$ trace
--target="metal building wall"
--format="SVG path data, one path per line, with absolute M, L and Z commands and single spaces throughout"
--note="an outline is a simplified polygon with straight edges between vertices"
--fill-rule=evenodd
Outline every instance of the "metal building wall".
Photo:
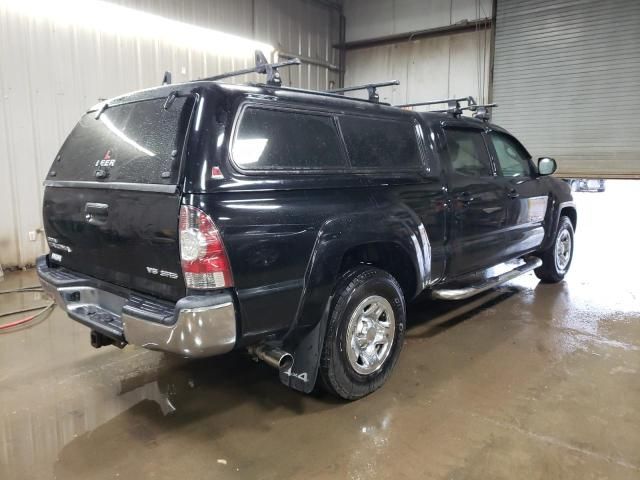
M 558 160 L 559 174 L 568 177 L 640 177 L 640 14 L 640 2 L 636 0 L 541 0 L 534 2 L 523 0 L 498 0 L 496 31 L 494 79 L 494 99 L 500 106 L 494 113 L 495 120 L 521 138 L 534 156 L 552 156 Z
M 0 266 L 30 265 L 46 248 L 42 232 L 38 233 L 34 242 L 29 239 L 29 233 L 41 230 L 42 181 L 59 146 L 84 111 L 99 100 L 132 90 L 158 85 L 165 70 L 172 70 L 174 83 L 245 67 L 252 59 L 230 58 L 213 54 L 205 48 L 189 48 L 172 44 L 164 39 L 151 39 L 89 30 L 75 25 L 65 25 L 41 18 L 18 15 L 9 5 L 12 1 L 0 0 Z M 330 81 L 337 82 L 338 74 L 332 66 L 338 64 L 338 53 L 332 46 L 339 42 L 339 11 L 312 0 L 188 0 L 177 2 L 170 0 L 120 0 L 115 3 L 172 19 L 269 43 L 281 52 L 301 56 L 308 63 L 283 71 L 283 83 L 314 89 L 327 89 Z
M 295 55 L 301 58 L 305 64 L 300 66 L 283 70 L 283 81 L 289 85 L 312 89 L 325 89 L 330 81 L 337 82 L 339 53 L 332 45 L 339 43 L 339 9 L 329 7 L 328 2 L 308 0 L 181 0 L 113 0 L 119 4 L 183 22 L 269 43 L 281 54 Z M 341 5 L 340 1 L 332 0 L 333 5 Z
M 490 58 L 489 42 L 491 33 L 488 31 L 459 33 L 388 45 L 384 45 L 348 51 L 346 57 L 345 85 L 355 85 L 394 79 L 400 80 L 400 86 L 386 87 L 379 90 L 380 100 L 394 104 L 400 104 L 471 95 L 480 101 L 487 99 Z M 436 108 L 444 108 L 441 104 Z
M 400 80 L 400 86 L 379 89 L 380 99 L 393 104 L 408 103 L 457 96 L 473 96 L 482 101 L 487 99 L 490 62 L 491 28 L 479 28 L 457 33 L 447 33 L 447 29 L 489 18 L 493 15 L 491 0 L 346 0 L 344 6 L 347 25 L 347 42 L 364 43 L 368 40 L 381 40 L 412 31 L 419 35 L 396 42 L 385 41 L 380 45 L 349 49 L 346 55 L 345 86 L 394 79 Z M 419 38 L 423 34 L 430 31 L 435 33 Z
M 492 0 L 345 0 L 344 11 L 347 21 L 346 41 L 350 42 L 402 33 L 411 32 L 458 24 L 467 20 L 472 20 L 480 18 L 490 18 L 492 14 Z

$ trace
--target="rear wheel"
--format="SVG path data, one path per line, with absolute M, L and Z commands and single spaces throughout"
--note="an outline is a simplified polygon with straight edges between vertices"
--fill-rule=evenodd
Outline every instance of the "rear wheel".
M 574 233 L 573 226 L 569 218 L 561 215 L 556 236 L 553 243 L 546 251 L 542 252 L 541 258 L 543 262 L 542 266 L 536 269 L 535 273 L 538 278 L 544 282 L 549 283 L 556 283 L 562 281 L 569 269 L 572 261 L 574 246 Z
M 352 400 L 360 398 L 379 388 L 389 376 L 399 356 L 404 341 L 405 323 L 405 307 L 403 294 L 396 280 L 385 271 L 371 267 L 359 267 L 346 273 L 337 287 L 327 329 L 320 367 L 320 377 L 324 388 L 343 399 Z

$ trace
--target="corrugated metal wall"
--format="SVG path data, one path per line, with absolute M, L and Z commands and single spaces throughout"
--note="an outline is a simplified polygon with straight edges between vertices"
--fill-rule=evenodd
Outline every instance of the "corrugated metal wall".
M 640 2 L 636 0 L 542 0 L 535 2 L 523 0 L 498 0 L 494 76 L 494 99 L 500 106 L 494 113 L 495 120 L 521 138 L 534 156 L 552 156 L 558 160 L 559 174 L 570 177 L 640 177 L 640 38 Z
M 456 96 L 473 96 L 482 101 L 487 99 L 490 62 L 491 28 L 465 32 L 448 34 L 396 43 L 349 50 L 346 56 L 345 86 L 395 79 L 402 83 L 398 86 L 379 89 L 380 100 L 394 104 L 409 103 Z M 345 0 L 345 8 L 347 41 L 357 41 L 413 31 L 425 30 L 453 25 L 466 20 L 471 21 L 492 16 L 492 3 L 488 0 L 376 0 L 372 1 L 356 0 Z
M 0 265 L 8 266 L 31 264 L 46 248 L 42 233 L 38 234 L 36 241 L 30 241 L 27 233 L 41 228 L 42 181 L 53 157 L 66 136 L 85 109 L 103 99 L 128 91 L 158 85 L 165 70 L 172 70 L 174 83 L 244 67 L 250 59 L 227 58 L 213 54 L 205 48 L 177 46 L 161 38 L 152 39 L 85 29 L 77 25 L 54 22 L 46 18 L 20 15 L 10 6 L 14 1 L 0 0 Z M 283 71 L 283 81 L 291 85 L 314 89 L 327 89 L 330 79 L 337 83 L 338 73 L 324 65 L 338 63 L 338 53 L 331 46 L 339 42 L 339 15 L 337 11 L 311 0 L 189 0 L 178 2 L 171 0 L 119 0 L 119 4 L 172 19 L 269 43 L 282 52 L 300 55 L 312 62 Z

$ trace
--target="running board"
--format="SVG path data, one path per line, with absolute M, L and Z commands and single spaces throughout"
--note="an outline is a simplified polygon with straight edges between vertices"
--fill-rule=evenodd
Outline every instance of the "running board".
M 466 287 L 453 289 L 437 289 L 432 291 L 432 297 L 436 299 L 445 300 L 460 300 L 469 298 L 499 285 L 537 268 L 542 265 L 542 260 L 536 257 L 527 257 L 524 264 L 500 275 L 488 279 L 483 283 L 472 285 Z

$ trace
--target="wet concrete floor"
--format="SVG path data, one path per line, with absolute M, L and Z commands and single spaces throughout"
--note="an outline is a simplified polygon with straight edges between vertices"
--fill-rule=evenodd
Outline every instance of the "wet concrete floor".
M 478 298 L 461 303 L 427 302 L 411 306 L 406 344 L 394 373 L 383 389 L 360 401 L 346 404 L 325 395 L 304 396 L 280 385 L 273 370 L 240 354 L 192 362 L 134 347 L 92 349 L 87 329 L 66 318 L 59 310 L 29 328 L 0 335 L 0 479 L 227 478 L 297 479 L 326 478 L 364 479 L 395 478 L 506 479 L 595 478 L 640 479 L 640 304 L 638 227 L 628 221 L 640 184 L 610 182 L 607 193 L 577 193 L 580 211 L 574 267 L 563 284 L 542 286 L 531 273 Z M 0 313 L 47 302 L 37 293 L 0 295 Z M 6 274 L 0 291 L 36 283 L 33 271 Z

